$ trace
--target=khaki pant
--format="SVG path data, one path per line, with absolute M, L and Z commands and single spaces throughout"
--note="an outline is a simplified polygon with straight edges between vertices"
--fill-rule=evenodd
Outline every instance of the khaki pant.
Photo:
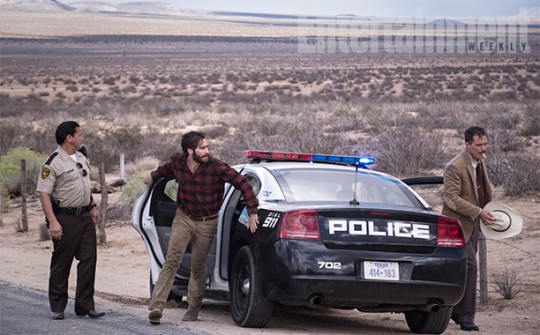
M 190 306 L 199 307 L 201 303 L 204 293 L 206 280 L 206 260 L 216 232 L 218 218 L 205 221 L 198 220 L 187 217 L 181 210 L 177 209 L 175 217 L 173 221 L 166 259 L 160 273 L 154 289 L 152 298 L 149 307 L 150 310 L 157 308 L 163 311 L 168 295 L 172 287 L 176 273 L 181 262 L 190 239 L 192 243 L 192 249 L 191 272 L 188 287 L 187 301 Z

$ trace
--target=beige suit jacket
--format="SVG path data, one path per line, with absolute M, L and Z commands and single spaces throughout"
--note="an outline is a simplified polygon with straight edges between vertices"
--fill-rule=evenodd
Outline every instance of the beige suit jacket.
M 445 168 L 444 173 L 444 202 L 442 214 L 451 217 L 458 219 L 460 221 L 464 231 L 465 240 L 468 241 L 474 229 L 475 222 L 481 211 L 479 205 L 477 190 L 477 184 L 470 156 L 466 150 L 452 159 Z M 492 188 L 488 177 L 484 159 L 478 163 L 483 165 L 484 179 L 486 182 L 486 202 L 491 201 L 492 193 Z

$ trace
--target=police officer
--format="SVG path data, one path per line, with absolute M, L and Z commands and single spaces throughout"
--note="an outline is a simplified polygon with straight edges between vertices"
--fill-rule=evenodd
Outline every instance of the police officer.
M 42 167 L 37 186 L 42 207 L 45 214 L 54 248 L 51 257 L 49 284 L 49 300 L 53 319 L 58 320 L 64 319 L 64 312 L 68 299 L 68 280 L 72 263 L 75 257 L 79 262 L 77 268 L 77 279 L 75 299 L 75 312 L 77 316 L 87 316 L 94 318 L 104 316 L 104 312 L 96 312 L 94 304 L 94 285 L 97 259 L 95 226 L 99 221 L 99 215 L 96 204 L 91 195 L 90 182 L 90 165 L 84 154 L 78 150 L 83 149 L 83 136 L 80 126 L 74 121 L 67 121 L 62 123 L 57 127 L 55 136 L 59 147 L 49 157 Z

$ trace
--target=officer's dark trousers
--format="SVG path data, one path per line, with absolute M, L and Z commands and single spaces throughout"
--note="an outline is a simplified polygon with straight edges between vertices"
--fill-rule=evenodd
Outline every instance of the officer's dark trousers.
M 471 236 L 466 245 L 467 255 L 467 275 L 464 295 L 461 300 L 453 309 L 453 313 L 457 316 L 461 323 L 474 323 L 475 318 L 476 304 L 477 271 L 478 267 L 476 254 L 478 249 L 478 242 L 480 233 L 479 222 L 475 222 L 475 227 Z
M 49 299 L 52 312 L 63 312 L 67 304 L 68 298 L 68 281 L 72 264 L 74 258 L 78 260 L 77 271 L 77 280 L 75 298 L 75 312 L 83 313 L 90 310 L 94 309 L 94 286 L 96 267 L 97 254 L 96 247 L 96 233 L 94 224 L 89 213 L 81 215 L 66 215 L 58 214 L 57 218 L 62 225 L 63 235 L 60 240 L 53 240 L 54 249 L 52 255 L 50 268 L 49 289 Z

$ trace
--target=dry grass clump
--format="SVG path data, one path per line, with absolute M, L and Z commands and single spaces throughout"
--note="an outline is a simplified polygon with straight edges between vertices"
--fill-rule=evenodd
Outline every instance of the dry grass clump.
M 519 271 L 511 270 L 507 269 L 503 271 L 494 275 L 493 279 L 495 286 L 495 291 L 501 295 L 505 299 L 512 299 L 518 294 L 522 291 L 520 287 L 520 275 Z

